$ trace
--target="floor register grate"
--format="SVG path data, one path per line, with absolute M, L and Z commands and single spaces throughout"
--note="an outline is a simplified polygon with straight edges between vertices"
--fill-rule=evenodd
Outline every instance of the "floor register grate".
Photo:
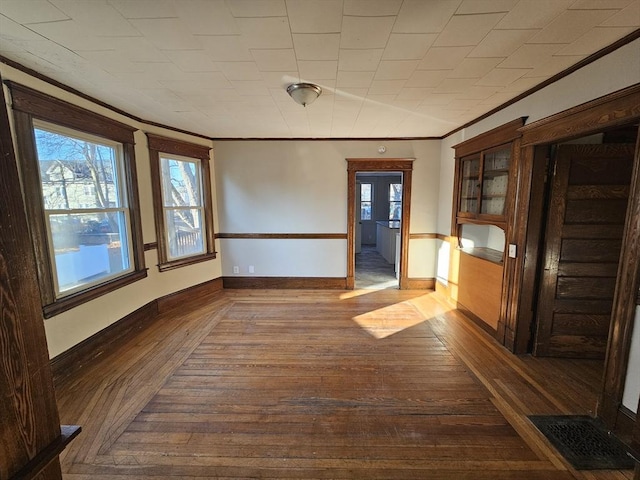
M 586 416 L 529 416 L 531 421 L 575 469 L 580 470 L 615 469 L 634 469 L 634 460 L 627 448 L 619 439 L 605 429 L 593 418 Z

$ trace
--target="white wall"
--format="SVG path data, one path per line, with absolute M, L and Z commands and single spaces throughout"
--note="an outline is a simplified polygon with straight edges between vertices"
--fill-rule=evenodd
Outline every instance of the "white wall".
M 386 155 L 380 155 L 377 151 L 380 142 L 368 141 L 328 141 L 220 141 L 214 143 L 214 155 L 218 180 L 216 190 L 218 196 L 220 228 L 221 233 L 330 233 L 347 234 L 347 158 L 415 158 L 413 174 L 410 233 L 435 233 L 437 213 L 437 182 L 439 174 L 439 141 L 385 141 Z M 233 266 L 239 266 L 241 276 L 248 276 L 248 266 L 253 265 L 257 276 L 346 277 L 346 240 L 303 240 L 224 239 L 222 245 L 225 253 L 222 265 L 222 275 L 233 276 Z M 435 274 L 435 242 L 413 240 L 410 245 L 409 276 L 433 278 Z
M 147 303 L 157 298 L 221 276 L 221 258 L 160 273 L 157 268 L 157 251 L 152 250 L 145 252 L 145 261 L 148 272 L 148 277 L 46 320 L 45 327 L 50 357 L 54 357 L 108 326 Z M 11 80 L 140 129 L 135 132 L 136 165 L 142 222 L 143 243 L 150 243 L 156 240 L 151 191 L 150 165 L 145 132 L 150 132 L 206 146 L 212 146 L 209 140 L 178 133 L 157 127 L 141 124 L 41 81 L 8 66 L 0 63 L 0 72 L 4 80 Z M 215 184 L 215 168 L 212 164 L 211 184 Z M 8 115 L 12 118 L 11 108 Z M 216 208 L 214 197 L 214 213 Z
M 483 120 L 442 140 L 438 221 L 438 232 L 447 235 L 450 231 L 454 167 L 455 166 L 453 145 L 520 117 L 528 116 L 527 124 L 540 119 L 640 82 L 640 40 L 636 40 L 610 54 Z M 633 411 L 637 410 L 640 372 L 640 353 L 639 328 L 635 328 L 634 338 L 628 370 L 627 383 L 625 387 L 625 406 Z M 438 278 L 447 275 L 449 256 L 443 254 L 438 256 L 439 262 L 437 266 Z M 635 375 L 634 381 L 630 381 L 631 375 Z
M 631 349 L 626 378 L 623 399 L 623 405 L 630 410 L 637 413 L 638 405 L 638 401 L 640 397 L 640 307 L 636 307 L 636 312 L 632 337 Z

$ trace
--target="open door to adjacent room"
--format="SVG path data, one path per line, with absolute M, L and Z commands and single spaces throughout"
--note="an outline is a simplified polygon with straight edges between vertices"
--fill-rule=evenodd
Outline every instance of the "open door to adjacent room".
M 560 145 L 556 148 L 550 171 L 550 195 L 548 205 L 537 307 L 535 339 L 533 353 L 537 355 L 580 358 L 604 358 L 608 338 L 613 300 L 620 258 L 620 251 L 627 207 L 635 146 L 631 144 L 580 144 Z
M 363 228 L 360 234 L 362 243 L 367 243 L 373 234 L 365 232 L 364 225 L 360 225 L 357 219 L 362 217 L 363 213 L 362 205 L 369 201 L 375 202 L 375 194 L 372 188 L 372 195 L 369 200 L 358 197 L 358 193 L 363 196 L 362 181 L 358 189 L 357 175 L 364 171 L 374 176 L 394 176 L 400 179 L 394 188 L 391 181 L 382 193 L 388 192 L 385 211 L 387 214 L 387 226 L 391 225 L 395 227 L 394 232 L 399 234 L 397 253 L 393 255 L 395 267 L 399 271 L 398 280 L 398 288 L 403 289 L 407 288 L 408 279 L 407 272 L 408 263 L 411 178 L 413 163 L 413 159 L 374 159 L 360 158 L 358 159 L 347 159 L 348 164 L 347 247 L 347 288 L 352 289 L 356 287 L 356 251 L 357 247 L 358 227 Z M 369 223 L 377 228 L 373 215 Z M 361 211 L 356 212 L 358 203 Z

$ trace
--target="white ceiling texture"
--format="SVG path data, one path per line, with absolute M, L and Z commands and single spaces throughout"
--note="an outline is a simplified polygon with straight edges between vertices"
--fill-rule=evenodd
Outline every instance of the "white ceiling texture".
M 142 119 L 216 138 L 385 138 L 441 136 L 493 109 L 640 27 L 640 0 L 0 0 L 0 55 Z M 286 85 L 299 81 L 317 83 L 324 91 L 318 100 L 304 109 L 286 94 Z

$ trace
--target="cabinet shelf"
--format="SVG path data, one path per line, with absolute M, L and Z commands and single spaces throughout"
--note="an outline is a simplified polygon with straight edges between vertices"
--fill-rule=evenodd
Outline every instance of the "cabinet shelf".
M 494 177 L 508 175 L 509 171 L 509 169 L 498 169 L 496 170 L 486 170 L 483 172 L 483 176 L 486 177 Z
M 468 222 L 471 218 L 475 223 L 496 225 L 505 223 L 505 209 L 508 190 L 512 144 L 508 143 L 497 147 L 493 145 L 476 153 L 457 159 L 457 175 L 458 181 L 456 194 L 458 201 L 457 206 L 457 216 L 463 218 Z M 468 194 L 474 191 L 478 192 L 473 195 Z

